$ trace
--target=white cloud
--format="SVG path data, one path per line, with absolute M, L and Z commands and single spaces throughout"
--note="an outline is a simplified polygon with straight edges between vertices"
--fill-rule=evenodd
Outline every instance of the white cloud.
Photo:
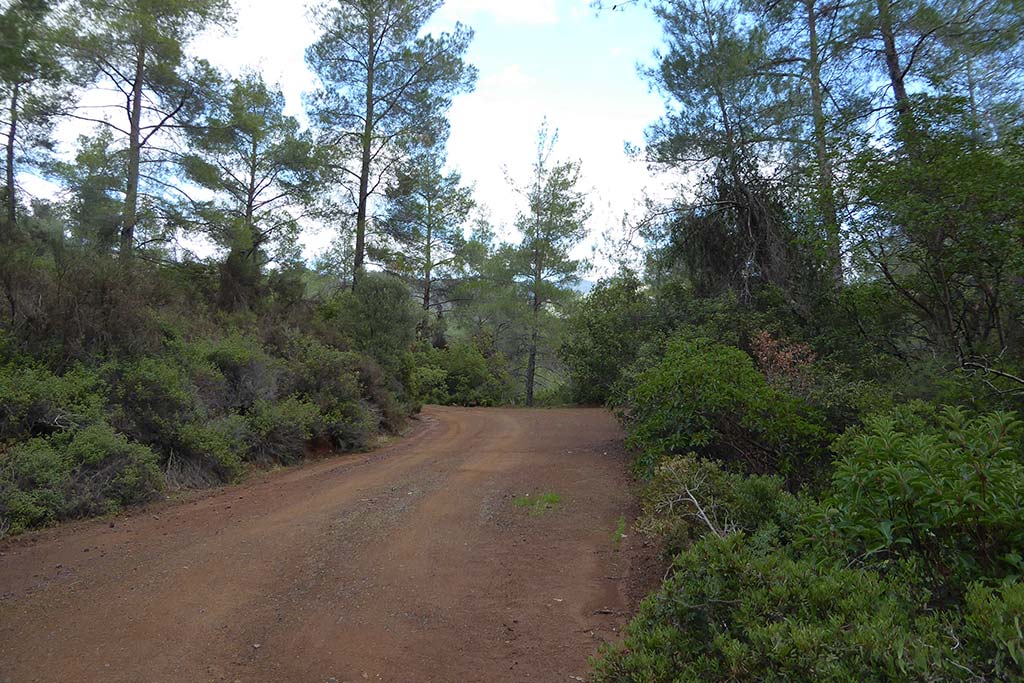
M 477 85 L 477 92 L 501 92 L 511 90 L 525 90 L 536 84 L 536 79 L 526 74 L 519 64 L 513 64 L 503 68 L 499 73 L 482 76 Z
M 537 129 L 546 116 L 551 127 L 559 129 L 559 141 L 555 151 L 557 159 L 579 159 L 582 165 L 582 187 L 591 197 L 593 213 L 589 226 L 590 238 L 575 251 L 575 257 L 589 257 L 591 248 L 605 231 L 618 231 L 625 212 L 635 213 L 637 201 L 648 188 L 660 195 L 661 181 L 652 178 L 644 163 L 632 159 L 625 153 L 622 136 L 634 130 L 637 138 L 652 118 L 649 107 L 609 98 L 580 98 L 577 94 L 553 92 L 516 65 L 511 65 L 494 75 L 481 79 L 481 87 L 473 93 L 456 98 L 450 113 L 452 128 L 449 143 L 449 164 L 460 170 L 465 181 L 476 183 L 476 198 L 490 209 L 501 238 L 512 238 L 510 225 L 523 202 L 508 181 L 527 182 L 535 152 Z
M 439 13 L 445 20 L 455 20 L 466 21 L 476 14 L 488 14 L 497 22 L 507 24 L 554 24 L 559 20 L 555 0 L 447 0 Z
M 305 64 L 305 48 L 317 39 L 317 30 L 308 19 L 300 4 L 282 3 L 272 0 L 235 0 L 237 18 L 234 27 L 227 36 L 220 28 L 212 28 L 200 36 L 191 47 L 192 53 L 206 58 L 216 65 L 237 76 L 245 69 L 260 70 L 268 83 L 279 84 L 287 99 L 287 114 L 303 117 L 301 93 L 315 89 L 316 79 Z

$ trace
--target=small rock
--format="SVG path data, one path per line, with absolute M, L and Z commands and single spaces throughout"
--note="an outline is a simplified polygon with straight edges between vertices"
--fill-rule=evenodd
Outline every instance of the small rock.
M 252 648 L 258 650 L 261 646 L 261 644 L 259 643 L 254 643 L 252 646 Z

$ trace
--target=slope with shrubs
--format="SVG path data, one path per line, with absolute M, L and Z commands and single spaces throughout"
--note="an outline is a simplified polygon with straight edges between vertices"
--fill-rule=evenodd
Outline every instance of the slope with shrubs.
M 26 262 L 33 276 L 6 290 L 12 311 L 0 344 L 0 536 L 68 519 L 112 512 L 128 505 L 154 500 L 170 489 L 236 482 L 249 467 L 297 463 L 318 443 L 341 451 L 367 447 L 381 431 L 397 431 L 417 403 L 408 372 L 416 316 L 405 284 L 372 275 L 358 293 L 344 292 L 314 299 L 304 296 L 303 273 L 281 273 L 258 307 L 231 312 L 218 308 L 211 265 L 189 263 L 122 270 L 106 256 L 93 258 L 64 249 L 56 259 L 36 258 Z M 113 276 L 132 279 L 131 288 Z M 372 345 L 364 336 L 374 327 Z
M 505 357 L 473 341 L 446 340 L 437 348 L 417 336 L 426 315 L 414 305 L 407 283 L 379 274 L 366 274 L 356 291 L 311 286 L 317 276 L 300 263 L 266 273 L 242 305 L 223 305 L 222 263 L 193 261 L 126 264 L 87 245 L 35 235 L 2 248 L 6 315 L 0 318 L 0 536 L 69 519 L 113 512 L 125 506 L 146 502 L 183 487 L 207 487 L 237 481 L 249 468 L 293 464 L 324 447 L 343 452 L 365 448 L 382 432 L 397 432 L 422 403 L 495 406 L 515 397 Z
M 771 303 L 746 307 L 728 296 L 703 300 L 672 282 L 646 286 L 618 307 L 608 305 L 608 289 L 637 286 L 630 280 L 604 283 L 583 306 L 590 329 L 629 328 L 639 319 L 654 320 L 660 306 L 686 312 L 684 321 L 648 324 L 627 363 L 615 364 L 572 355 L 576 349 L 603 343 L 598 336 L 566 347 L 577 381 L 607 387 L 602 396 L 623 420 L 641 483 L 642 514 L 637 528 L 661 541 L 670 569 L 662 586 L 642 603 L 621 644 L 607 647 L 595 662 L 595 679 L 601 683 L 675 683 L 689 681 L 1012 681 L 1024 677 L 1024 563 L 1024 424 L 1018 416 L 1019 391 L 991 392 L 987 378 L 916 363 L 903 373 L 883 357 L 836 343 L 833 329 L 824 340 L 806 326 L 787 325 L 785 311 L 773 312 Z M 856 373 L 842 360 L 859 355 Z

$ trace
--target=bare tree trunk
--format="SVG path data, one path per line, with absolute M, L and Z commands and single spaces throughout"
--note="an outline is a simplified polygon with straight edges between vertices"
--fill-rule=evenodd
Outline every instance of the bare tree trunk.
M 371 14 L 367 27 L 367 41 L 368 53 L 365 92 L 365 108 L 364 129 L 361 142 L 360 174 L 352 287 L 354 292 L 364 269 L 365 251 L 365 236 L 367 223 L 368 201 L 374 115 L 375 42 L 376 37 L 374 18 Z
M 843 271 L 840 229 L 834 187 L 832 166 L 828 152 L 826 122 L 824 111 L 817 23 L 817 0 L 805 0 L 809 38 L 808 68 L 811 84 L 811 95 L 816 158 L 818 169 L 818 198 L 819 210 L 824 221 L 829 259 L 834 283 L 838 286 L 843 285 Z
M 10 118 L 6 150 L 6 194 L 5 198 L 6 206 L 6 227 L 0 234 L 0 241 L 13 238 L 17 222 L 17 208 L 15 158 L 15 144 L 17 133 L 20 90 L 20 84 L 16 82 L 13 86 L 10 104 Z
M 433 269 L 431 248 L 432 238 L 432 232 L 430 204 L 428 200 L 426 234 L 424 258 L 424 288 L 422 304 L 424 311 L 428 311 L 430 307 L 431 288 L 432 278 L 432 269 Z
M 876 0 L 878 11 L 878 23 L 883 43 L 884 57 L 894 97 L 896 110 L 901 123 L 906 123 L 909 115 L 909 100 L 905 85 L 904 75 L 900 63 L 892 21 L 891 6 L 891 0 Z
M 138 202 L 141 159 L 141 124 L 143 80 L 145 73 L 145 48 L 140 46 L 138 50 L 134 79 L 132 86 L 129 137 L 129 149 L 125 201 L 120 239 L 120 255 L 123 260 L 131 258 L 134 247 L 135 231 L 138 219 Z
M 537 320 L 537 313 L 535 310 L 534 315 L 534 324 L 531 332 L 526 379 L 526 406 L 532 407 L 534 403 L 534 389 L 536 373 L 536 367 L 538 340 Z

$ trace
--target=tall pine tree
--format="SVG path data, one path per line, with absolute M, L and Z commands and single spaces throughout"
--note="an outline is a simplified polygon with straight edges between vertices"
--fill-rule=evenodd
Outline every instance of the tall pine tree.
M 336 158 L 354 161 L 336 166 L 355 218 L 354 287 L 365 265 L 366 237 L 372 198 L 382 189 L 411 151 L 432 146 L 444 138 L 448 127 L 445 115 L 453 95 L 472 89 L 477 71 L 462 60 L 473 32 L 458 23 L 452 33 L 421 35 L 427 21 L 441 5 L 441 0 L 331 0 L 315 12 L 323 34 L 307 51 L 307 61 L 323 85 L 310 100 L 313 117 L 327 141 L 338 149 Z

